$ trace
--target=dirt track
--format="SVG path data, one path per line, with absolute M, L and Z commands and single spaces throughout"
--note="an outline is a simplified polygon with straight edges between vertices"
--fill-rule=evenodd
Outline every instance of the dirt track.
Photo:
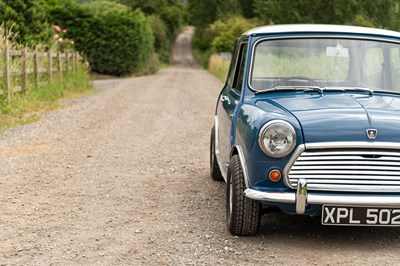
M 48 115 L 39 122 L 6 132 L 0 142 L 0 264 L 71 265 L 213 265 L 222 264 L 229 265 L 302 264 L 329 265 L 346 264 L 355 265 L 400 264 L 398 257 L 400 238 L 399 229 L 379 228 L 322 227 L 318 218 L 294 217 L 277 213 L 264 216 L 260 233 L 255 237 L 236 238 L 227 233 L 225 222 L 225 185 L 211 180 L 208 167 L 209 132 L 212 125 L 214 108 L 221 83 L 205 71 L 194 67 L 190 46 L 191 32 L 186 31 L 180 35 L 174 48 L 173 65 L 155 75 L 128 79 L 96 81 L 99 92 L 72 102 L 67 108 Z

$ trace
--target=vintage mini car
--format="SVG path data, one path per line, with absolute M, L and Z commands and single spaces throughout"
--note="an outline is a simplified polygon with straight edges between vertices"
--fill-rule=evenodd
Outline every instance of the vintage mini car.
M 288 214 L 320 216 L 323 225 L 400 226 L 400 33 L 386 30 L 360 27 L 328 25 L 276 25 L 256 28 L 246 32 L 236 41 L 226 82 L 219 96 L 211 135 L 210 156 L 211 175 L 214 180 L 226 180 L 226 208 L 228 229 L 234 236 L 255 235 L 260 227 L 261 213 L 277 208 Z

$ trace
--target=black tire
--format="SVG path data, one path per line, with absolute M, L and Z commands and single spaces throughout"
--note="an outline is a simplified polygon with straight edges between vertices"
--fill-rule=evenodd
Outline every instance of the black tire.
M 219 167 L 215 154 L 215 128 L 214 125 L 211 131 L 210 150 L 210 174 L 213 180 L 219 181 L 223 181 L 224 180 Z
M 259 230 L 261 218 L 261 204 L 258 202 L 244 196 L 243 193 L 245 189 L 243 170 L 241 166 L 239 155 L 233 155 L 230 161 L 230 168 L 228 172 L 226 199 L 226 209 L 228 229 L 231 234 L 237 236 L 248 236 L 255 235 Z

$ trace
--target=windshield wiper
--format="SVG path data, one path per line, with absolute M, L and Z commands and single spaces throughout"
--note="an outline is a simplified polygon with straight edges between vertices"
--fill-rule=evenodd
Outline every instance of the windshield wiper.
M 323 90 L 328 91 L 344 91 L 342 92 L 351 91 L 364 92 L 368 92 L 369 95 L 372 95 L 374 91 L 373 89 L 362 87 L 328 87 Z
M 256 91 L 255 94 L 268 93 L 268 92 L 285 91 L 308 91 L 306 92 L 314 91 L 318 92 L 322 94 L 324 90 L 325 89 L 320 87 L 314 86 L 277 86 L 275 87 L 263 90 Z
M 399 91 L 385 90 L 381 89 L 377 89 L 376 91 L 375 89 L 375 92 L 380 93 L 384 93 L 393 94 L 400 95 L 400 92 Z

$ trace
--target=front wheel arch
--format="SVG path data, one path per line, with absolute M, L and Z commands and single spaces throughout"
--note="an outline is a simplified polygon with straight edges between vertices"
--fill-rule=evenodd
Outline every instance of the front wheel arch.
M 244 183 L 246 188 L 249 188 L 249 180 L 248 173 L 247 169 L 246 162 L 243 151 L 242 147 L 239 145 L 234 145 L 231 149 L 230 155 L 229 159 L 231 160 L 233 156 L 237 155 L 239 158 L 239 159 L 243 172 Z M 227 173 L 229 171 L 229 167 L 228 168 L 228 169 Z

